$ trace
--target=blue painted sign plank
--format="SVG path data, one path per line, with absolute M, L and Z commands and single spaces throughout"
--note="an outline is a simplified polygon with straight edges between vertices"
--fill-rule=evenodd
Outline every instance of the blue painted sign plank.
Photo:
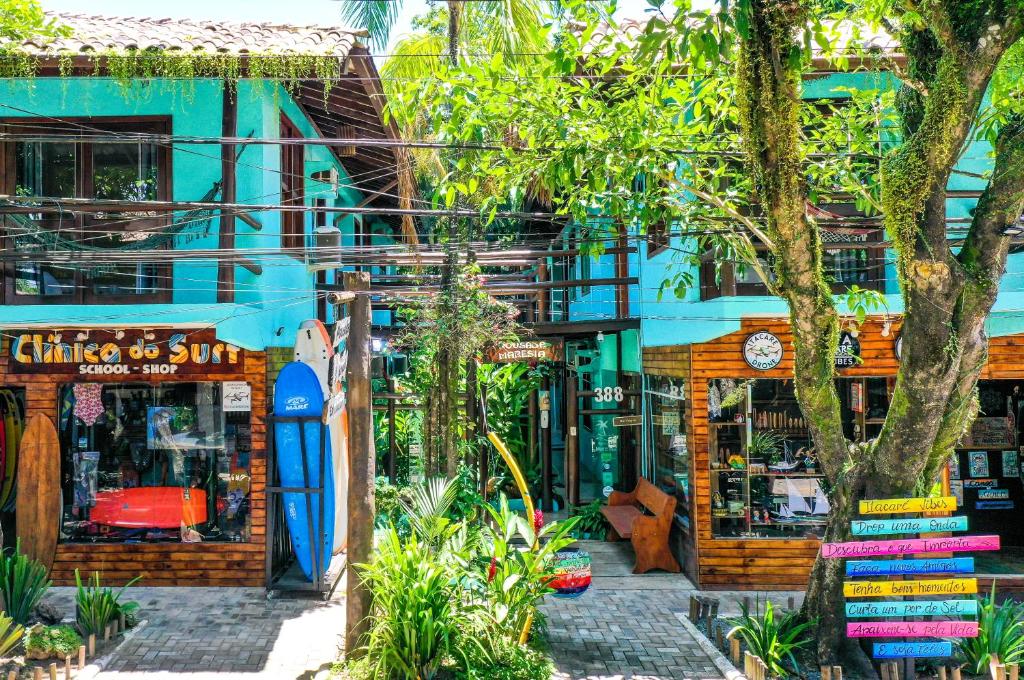
M 904 601 L 850 602 L 846 604 L 846 615 L 850 618 L 880 618 L 912 616 L 973 616 L 977 614 L 978 608 L 977 600 L 937 600 L 935 601 Z
M 1009 489 L 1001 488 L 996 488 L 992 489 L 978 489 L 978 498 L 987 500 L 1002 499 L 1009 499 Z
M 873 645 L 874 657 L 882 659 L 903 658 L 948 657 L 952 655 L 952 643 L 948 641 L 931 641 L 929 642 L 899 642 L 877 643 Z
M 981 510 L 981 509 L 994 510 L 1005 510 L 1014 508 L 1014 501 L 1010 500 L 980 500 L 975 502 L 975 508 Z
M 974 557 L 964 558 L 946 558 L 891 560 L 849 560 L 846 564 L 846 576 L 900 575 L 927 574 L 960 573 L 975 573 Z
M 897 519 L 869 519 L 852 521 L 851 526 L 853 535 L 881 535 L 905 533 L 936 533 L 943 532 L 964 531 L 968 529 L 967 516 L 957 516 L 955 517 L 928 517 Z

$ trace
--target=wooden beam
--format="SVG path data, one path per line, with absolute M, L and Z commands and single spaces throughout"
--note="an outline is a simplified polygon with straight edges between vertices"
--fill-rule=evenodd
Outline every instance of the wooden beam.
M 351 326 L 347 345 L 349 353 L 347 372 L 350 465 L 348 503 L 348 531 L 345 641 L 344 646 L 346 658 L 357 658 L 364 637 L 369 629 L 369 616 L 372 606 L 372 594 L 354 565 L 370 563 L 372 553 L 375 499 L 374 495 L 375 463 L 370 358 L 371 327 L 372 323 L 370 297 L 365 294 L 358 294 L 350 305 Z M 369 290 L 370 274 L 362 272 L 344 272 L 344 285 L 352 292 Z
M 236 164 L 235 145 L 224 143 L 221 147 L 221 169 L 222 173 L 221 202 L 227 204 L 236 203 Z M 228 82 L 224 81 L 222 88 L 222 136 L 233 137 L 237 134 L 237 94 Z M 217 303 L 232 303 L 235 298 L 235 270 L 233 261 L 222 259 L 218 262 Z M 222 209 L 220 213 L 218 246 L 219 250 L 226 252 L 234 249 L 235 241 L 235 220 L 233 210 Z

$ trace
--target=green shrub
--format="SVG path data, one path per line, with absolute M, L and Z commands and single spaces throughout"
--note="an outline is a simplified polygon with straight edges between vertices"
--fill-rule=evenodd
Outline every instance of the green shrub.
M 991 659 L 1003 664 L 1020 663 L 1024 656 L 1024 604 L 1010 601 L 1000 604 L 995 601 L 995 582 L 992 591 L 988 597 L 977 598 L 979 612 L 978 617 L 979 629 L 977 638 L 959 638 L 955 642 L 957 656 L 964 664 L 969 673 L 976 675 L 988 675 Z
M 420 540 L 415 533 L 404 542 L 393 526 L 382 533 L 373 562 L 357 567 L 373 594 L 373 606 L 370 616 L 370 630 L 366 647 L 366 656 L 372 668 L 371 677 L 415 680 L 435 678 L 449 659 L 461 664 L 473 642 L 462 638 L 460 630 L 468 627 L 469 610 L 461 605 L 457 582 L 452 573 L 454 566 L 433 550 L 430 543 Z
M 9 616 L 0 613 L 0 657 L 6 657 L 10 656 L 13 649 L 22 641 L 24 634 L 24 628 L 18 624 Z
M 579 518 L 574 534 L 579 535 L 588 534 L 592 536 L 598 536 L 603 537 L 607 531 L 609 525 L 601 510 L 604 505 L 603 501 L 599 499 L 580 507 L 576 510 L 575 516 Z
M 127 617 L 135 612 L 139 606 L 134 602 L 121 602 L 120 598 L 126 588 L 139 581 L 141 577 L 137 577 L 116 592 L 110 588 L 101 586 L 99 572 L 94 572 L 92 578 L 84 586 L 78 569 L 75 570 L 77 591 L 76 596 L 76 617 L 79 630 L 84 635 L 103 633 L 107 625 L 123 614 Z
M 13 551 L 1 551 L 0 556 L 0 593 L 3 599 L 3 610 L 17 623 L 23 626 L 29 622 L 36 606 L 52 584 L 47 575 L 47 570 L 45 566 L 20 552 L 20 539 Z
M 800 622 L 798 612 L 789 612 L 778 618 L 770 601 L 766 600 L 764 612 L 756 611 L 752 615 L 745 602 L 741 606 L 741 616 L 729 621 L 734 627 L 729 635 L 738 634 L 751 653 L 759 657 L 768 667 L 770 675 L 774 677 L 783 677 L 789 674 L 784 665 L 787 660 L 791 662 L 794 670 L 798 670 L 798 666 L 794 653 L 810 642 L 806 634 L 812 627 L 813 622 Z
M 491 652 L 490 656 L 477 656 L 472 650 L 468 656 L 465 670 L 457 671 L 454 675 L 456 680 L 548 680 L 554 676 L 555 668 L 549 657 L 542 652 L 525 645 L 505 644 L 499 649 Z
M 63 658 L 74 655 L 82 644 L 82 639 L 72 627 L 65 625 L 50 626 L 36 625 L 28 629 L 25 638 L 25 647 L 27 655 L 39 658 Z

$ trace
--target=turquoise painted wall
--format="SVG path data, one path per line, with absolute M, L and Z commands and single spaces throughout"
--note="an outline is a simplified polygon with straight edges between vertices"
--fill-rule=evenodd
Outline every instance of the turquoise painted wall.
M 264 268 L 259 276 L 237 266 L 235 304 L 216 304 L 217 263 L 212 261 L 176 260 L 173 266 L 173 305 L 90 306 L 10 305 L 0 308 L 0 325 L 38 324 L 90 325 L 109 322 L 113 313 L 124 325 L 168 324 L 200 326 L 216 325 L 222 338 L 250 349 L 291 345 L 299 322 L 315 315 L 314 275 L 303 262 L 289 256 L 253 256 Z M 0 80 L 0 117 L 59 117 L 170 116 L 173 134 L 208 137 L 221 135 L 222 86 L 215 80 L 198 80 L 185 83 L 161 80 L 135 84 L 126 90 L 109 79 L 90 77 L 69 79 Z M 290 96 L 275 84 L 246 81 L 239 83 L 237 136 L 279 138 L 281 111 L 307 136 L 316 136 L 315 130 Z M 267 204 L 280 202 L 280 148 L 276 145 L 250 145 L 241 152 L 237 165 L 237 199 L 239 203 Z M 220 178 L 220 147 L 213 145 L 177 145 L 172 154 L 172 190 L 174 200 L 199 201 Z M 309 146 L 305 147 L 306 205 L 318 197 L 328 198 L 328 206 L 352 206 L 362 200 L 363 194 L 351 186 L 354 181 L 325 147 Z M 258 232 L 236 218 L 236 247 L 247 250 L 277 248 L 280 244 L 280 213 L 268 212 L 252 214 L 263 226 Z M 176 249 L 210 249 L 218 246 L 218 222 L 215 217 L 206 229 L 190 228 L 176 243 Z M 343 231 L 343 244 L 351 244 L 355 220 L 345 215 L 334 222 Z M 339 173 L 337 187 L 310 179 L 311 174 L 332 169 Z M 312 231 L 312 215 L 306 215 L 306 234 Z

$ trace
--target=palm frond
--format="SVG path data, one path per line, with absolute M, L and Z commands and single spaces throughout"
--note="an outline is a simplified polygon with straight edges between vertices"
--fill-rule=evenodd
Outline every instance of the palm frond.
M 476 36 L 463 36 L 463 44 L 482 43 L 489 54 L 503 53 L 509 63 L 519 63 L 533 58 L 548 48 L 546 21 L 551 15 L 550 3 L 540 0 L 497 0 L 492 2 L 468 3 L 465 25 L 477 27 L 481 34 Z
M 341 7 L 341 18 L 355 28 L 365 29 L 369 34 L 370 42 L 375 49 L 384 49 L 388 44 L 391 30 L 399 17 L 402 9 L 402 0 L 343 0 Z

